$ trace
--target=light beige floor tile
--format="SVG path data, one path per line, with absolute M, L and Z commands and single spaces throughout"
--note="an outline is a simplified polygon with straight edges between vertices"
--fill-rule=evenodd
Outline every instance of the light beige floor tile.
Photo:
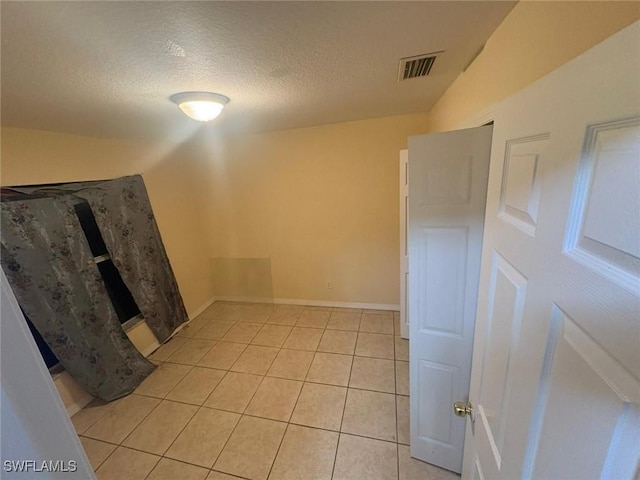
M 395 379 L 394 362 L 391 360 L 363 357 L 354 357 L 349 386 L 355 388 L 391 393 L 395 393 Z
M 208 480 L 238 480 L 240 477 L 233 476 L 223 473 L 215 471 L 211 470 L 213 471 L 210 471 L 209 476 L 205 479 Z
M 235 321 L 233 322 L 239 321 L 242 317 L 244 313 L 242 305 L 236 304 L 222 304 L 222 303 L 215 306 L 214 317 L 220 320 Z
M 214 341 L 198 339 L 187 339 L 182 346 L 177 349 L 167 360 L 168 362 L 191 365 L 197 364 L 206 353 L 215 345 Z
M 185 325 L 180 331 L 181 337 L 193 337 L 197 333 L 204 327 L 210 323 L 210 319 L 205 317 L 200 316 L 194 319 Z
M 261 382 L 262 376 L 232 372 L 228 372 L 224 378 L 205 402 L 203 406 L 224 410 L 241 413 L 245 410 L 250 401 Z
M 152 360 L 164 361 L 171 355 L 180 347 L 181 347 L 187 339 L 174 336 L 162 345 L 152 353 L 149 357 Z
M 460 480 L 460 475 L 424 462 L 418 460 L 410 456 L 410 447 L 405 445 L 398 445 L 399 480 Z
M 338 438 L 338 433 L 303 427 L 289 424 L 268 480 L 299 480 L 303 479 L 326 480 L 331 480 L 332 473 Z
M 394 315 L 394 311 L 388 310 L 367 309 L 363 309 L 363 314 L 379 315 L 389 319 L 392 319 Z
M 266 375 L 268 376 L 297 380 L 304 380 L 314 357 L 314 353 L 308 351 L 281 349 Z
M 284 342 L 292 330 L 293 327 L 277 325 L 264 325 L 251 342 L 251 344 L 275 347 L 281 347 Z
M 146 480 L 205 480 L 210 470 L 207 469 L 165 458 L 162 458 L 153 470 Z
M 171 363 L 162 363 L 158 368 L 141 383 L 135 391 L 136 394 L 150 396 L 160 398 L 164 398 L 187 374 L 192 368 L 191 366 Z
M 290 421 L 293 423 L 331 430 L 339 431 L 342 419 L 347 389 L 343 387 L 305 383 Z
M 395 341 L 395 359 L 403 361 L 409 361 L 409 340 L 398 337 L 394 337 Z
M 282 421 L 288 421 L 292 413 L 302 386 L 302 382 L 284 379 L 265 377 L 250 403 L 244 413 L 250 415 Z
M 283 348 L 302 350 L 312 351 L 316 350 L 323 333 L 323 330 L 314 328 L 304 328 L 295 326 L 285 342 Z
M 320 311 L 326 311 L 330 313 L 332 312 L 333 308 L 334 307 L 322 306 L 315 306 L 307 305 L 306 307 L 305 305 L 305 310 Z
M 320 328 L 324 328 L 328 322 L 329 317 L 331 312 L 326 310 L 315 310 L 305 309 L 302 314 L 299 318 L 296 325 L 302 327 Z
M 356 312 L 352 312 L 338 311 L 334 310 L 331 315 L 328 323 L 326 327 L 328 329 L 351 331 L 359 331 L 360 319 L 362 315 L 360 311 Z
M 287 424 L 266 419 L 243 416 L 214 466 L 215 470 L 255 480 L 266 480 L 285 431 Z
M 206 367 L 219 369 L 228 370 L 242 353 L 248 345 L 244 344 L 225 342 L 219 342 L 199 361 L 198 365 Z
M 352 363 L 354 357 L 350 355 L 334 354 L 329 353 L 317 352 L 307 375 L 306 381 L 311 382 L 328 384 L 342 386 L 348 386 Z
M 104 463 L 95 471 L 98 480 L 144 480 L 162 457 L 122 447 L 118 447 Z
M 363 332 L 384 334 L 388 334 L 392 335 L 394 330 L 393 323 L 393 316 L 363 313 L 360 324 L 360 331 Z
M 219 308 L 215 305 L 217 304 L 213 304 L 199 314 L 197 318 L 200 318 L 215 319 L 219 317 L 219 311 L 216 309 Z
M 410 441 L 410 421 L 409 398 L 408 396 L 396 395 L 397 426 L 398 434 L 397 438 L 398 443 L 409 445 Z
M 163 400 L 124 441 L 122 445 L 162 456 L 196 412 L 199 407 Z
M 280 305 L 274 314 L 268 319 L 267 324 L 274 324 L 292 326 L 296 324 L 298 319 L 303 312 L 304 308 L 300 306 L 294 306 Z
M 323 334 L 322 338 L 318 347 L 318 351 L 325 352 L 346 354 L 353 355 L 354 353 L 357 337 L 357 332 L 330 330 L 325 330 Z
M 143 420 L 160 402 L 160 399 L 133 394 L 116 401 L 113 406 L 84 433 L 85 436 L 111 443 L 120 444 Z
M 252 323 L 238 322 L 227 332 L 223 338 L 223 340 L 227 342 L 231 342 L 249 344 L 256 335 L 260 329 L 261 329 L 262 325 L 257 323 Z
M 85 437 L 79 436 L 81 443 L 94 471 L 101 465 L 104 461 L 115 449 L 116 445 L 111 444 Z
M 240 418 L 238 414 L 206 408 L 200 408 L 166 453 L 167 457 L 210 468 L 216 460 L 237 424 Z
M 271 305 L 250 305 L 245 307 L 241 321 L 246 322 L 259 323 L 264 324 L 276 311 L 278 307 Z
M 81 434 L 89 428 L 113 406 L 115 402 L 105 402 L 98 399 L 94 399 L 88 404 L 70 418 L 73 424 L 77 433 Z
M 165 398 L 171 400 L 198 405 L 202 405 L 225 375 L 226 371 L 200 367 L 194 367 L 169 393 Z
M 410 395 L 409 386 L 409 362 L 396 361 L 396 393 L 403 395 Z
M 261 375 L 265 375 L 279 351 L 277 348 L 252 345 L 249 345 L 245 351 L 240 356 L 231 368 L 232 371 L 246 373 Z
M 396 444 L 372 439 L 342 434 L 340 436 L 334 471 L 333 480 L 398 480 Z
M 399 336 L 401 335 L 400 324 L 400 312 L 394 310 L 393 315 L 394 331 L 394 335 Z
M 338 307 L 332 307 L 332 312 L 353 313 L 362 314 L 363 310 L 359 308 Z
M 359 356 L 381 358 L 390 359 L 394 359 L 394 336 L 389 335 L 359 332 L 358 335 L 355 354 Z
M 192 336 L 196 338 L 215 340 L 221 340 L 226 334 L 235 324 L 235 322 L 227 320 L 222 320 L 218 321 L 211 321 Z
M 397 441 L 395 395 L 353 389 L 349 389 L 347 396 L 342 424 L 342 432 L 350 433 L 382 440 Z

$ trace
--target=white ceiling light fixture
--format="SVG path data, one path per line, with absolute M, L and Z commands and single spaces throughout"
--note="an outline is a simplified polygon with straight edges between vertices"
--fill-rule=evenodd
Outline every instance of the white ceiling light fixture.
M 206 92 L 183 92 L 172 95 L 169 99 L 173 102 L 188 116 L 196 121 L 205 122 L 211 121 L 219 115 L 224 107 L 229 101 L 228 97 L 216 93 Z

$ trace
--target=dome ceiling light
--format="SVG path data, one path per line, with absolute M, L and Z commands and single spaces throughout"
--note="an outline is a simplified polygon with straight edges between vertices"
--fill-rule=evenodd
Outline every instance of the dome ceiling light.
M 196 121 L 205 122 L 211 121 L 219 115 L 224 107 L 229 101 L 228 97 L 216 93 L 206 92 L 183 92 L 172 95 L 170 99 L 173 103 L 177 104 L 180 109 L 188 116 Z

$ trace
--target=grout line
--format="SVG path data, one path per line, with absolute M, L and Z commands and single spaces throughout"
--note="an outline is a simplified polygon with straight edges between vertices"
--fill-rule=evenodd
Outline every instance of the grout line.
M 275 455 L 272 461 L 267 478 L 271 475 L 272 470 L 274 466 L 283 443 L 286 435 L 288 431 L 291 424 L 290 421 L 296 408 L 302 392 L 304 386 L 304 382 L 299 382 L 303 384 L 301 385 L 297 395 L 296 400 L 289 416 L 287 420 L 287 425 L 284 432 Z
M 249 400 L 242 413 L 234 412 L 218 408 L 209 407 L 204 405 L 208 399 L 214 392 L 229 373 L 246 373 L 244 372 L 234 372 L 224 369 L 195 364 L 196 365 L 180 364 L 190 367 L 189 371 L 181 378 L 175 386 L 171 388 L 165 396 L 160 398 L 133 392 L 137 395 L 159 400 L 158 404 L 144 417 L 122 441 L 118 444 L 87 436 L 83 434 L 77 434 L 87 438 L 116 446 L 113 452 L 103 460 L 103 461 L 96 469 L 103 465 L 106 460 L 111 457 L 118 447 L 127 448 L 160 457 L 149 474 L 156 468 L 161 458 L 170 458 L 165 456 L 122 445 L 127 439 L 151 414 L 163 401 L 174 402 L 197 407 L 197 409 L 186 424 L 174 439 L 164 453 L 168 451 L 192 420 L 195 415 L 203 408 L 222 411 L 240 415 L 240 418 L 234 427 L 215 460 L 212 467 L 208 468 L 209 471 L 217 471 L 213 469 L 219 457 L 227 446 L 228 442 L 233 435 L 243 416 L 262 419 L 284 423 L 287 425 L 270 468 L 270 473 L 275 463 L 285 437 L 289 429 L 289 425 L 299 425 L 302 427 L 337 433 L 338 437 L 334 459 L 332 473 L 333 476 L 335 469 L 341 436 L 346 433 L 342 432 L 342 428 L 346 409 L 346 402 L 348 397 L 349 389 L 368 391 L 376 393 L 389 394 L 388 392 L 383 392 L 360 388 L 354 388 L 349 386 L 353 368 L 353 364 L 355 357 L 374 358 L 388 360 L 387 358 L 375 357 L 371 357 L 355 354 L 360 333 L 372 333 L 370 332 L 360 332 L 362 318 L 364 314 L 364 310 L 360 310 L 360 316 L 356 339 L 356 344 L 353 354 L 341 354 L 352 356 L 348 382 L 346 386 L 313 382 L 307 380 L 310 369 L 318 353 L 327 353 L 334 354 L 334 352 L 319 352 L 318 350 L 320 339 L 314 351 L 288 348 L 268 347 L 269 348 L 278 348 L 278 352 L 270 364 L 265 375 L 260 375 L 262 378 L 260 383 Z M 244 413 L 255 397 L 255 395 L 267 376 L 269 370 L 282 350 L 291 350 L 312 352 L 314 356 L 309 366 L 301 387 L 288 420 L 286 422 Z M 333 386 L 337 388 L 346 388 L 345 399 L 342 410 L 342 415 L 340 425 L 340 431 L 307 425 L 303 425 L 290 422 L 302 393 L 305 383 Z M 174 390 L 195 367 L 209 368 L 226 372 L 224 376 L 213 389 L 205 401 L 200 405 L 174 400 L 167 400 L 166 397 L 170 392 Z M 398 462 L 398 468 L 397 472 L 399 476 L 399 447 L 397 409 L 397 395 L 407 396 L 397 393 L 397 388 L 395 338 L 399 336 L 395 334 L 395 324 L 394 329 L 391 335 L 394 339 L 394 352 L 393 356 L 394 368 L 394 399 L 396 423 L 395 440 L 396 442 L 352 433 L 347 434 L 361 438 L 382 441 L 389 443 L 395 443 Z M 230 368 L 233 368 L 233 366 L 251 344 L 249 343 L 230 342 L 222 339 L 204 339 L 210 341 L 214 342 L 204 355 L 197 361 L 201 361 L 219 342 L 230 343 L 236 343 L 245 346 L 244 350 L 233 363 Z M 344 330 L 333 328 L 328 328 L 328 323 L 334 310 L 331 309 L 325 326 L 321 328 L 302 326 L 298 328 L 314 328 L 323 332 L 321 338 L 322 338 L 326 330 L 330 330 L 350 332 L 354 330 Z M 280 308 L 279 306 L 274 312 L 267 317 L 265 323 L 253 322 L 244 322 L 247 323 L 257 323 L 261 325 L 260 331 L 265 327 Z M 303 308 L 301 314 L 296 318 L 296 323 L 282 326 L 290 327 L 291 330 L 283 345 L 292 333 L 300 317 L 307 308 Z M 175 354 L 175 351 L 165 360 L 159 362 L 164 363 L 179 364 L 168 359 Z M 193 464 L 180 460 L 170 459 L 200 468 L 208 469 L 199 465 Z M 239 320 L 234 322 L 232 326 L 226 331 L 222 338 L 240 321 L 243 321 L 244 317 Z M 269 376 L 269 378 L 281 378 L 287 380 L 300 382 L 300 380 L 274 376 Z M 95 420 L 83 433 L 89 430 L 106 412 Z M 194 337 L 182 337 L 186 340 L 203 340 L 203 339 Z M 220 320 L 224 321 L 226 320 L 213 318 L 212 322 Z M 175 350 L 179 350 L 185 345 L 182 345 Z M 259 332 L 250 340 L 252 341 Z M 201 329 L 193 334 L 197 334 Z
M 224 451 L 229 441 L 232 437 L 238 426 L 242 420 L 242 419 L 244 415 L 239 413 L 240 417 L 229 435 L 225 441 L 224 444 L 220 450 L 218 454 L 214 460 L 210 469 L 214 469 L 213 468 Z M 248 406 L 251 400 L 247 403 L 247 407 Z M 244 410 L 246 410 L 246 406 Z M 254 394 L 255 396 L 255 391 Z M 253 400 L 253 395 L 252 398 Z
M 336 449 L 335 453 L 334 458 L 331 475 L 332 480 L 335 474 L 335 469 L 337 461 L 337 458 L 339 450 L 340 441 L 342 434 L 338 432 L 338 440 L 336 445 Z
M 339 446 L 340 440 L 342 433 L 343 422 L 346 409 L 346 404 L 349 393 L 349 389 L 348 387 L 350 383 L 353 366 L 355 354 L 351 359 L 349 375 L 347 382 L 347 388 L 345 394 L 345 399 L 343 405 L 338 438 L 338 443 L 336 447 L 336 451 L 334 456 L 334 460 L 332 470 L 332 479 L 335 472 L 335 468 L 337 460 Z M 354 354 L 357 347 L 357 343 L 358 335 L 356 337 L 356 344 L 354 347 Z
M 398 420 L 397 409 L 398 405 L 397 398 L 397 374 L 396 351 L 395 335 L 393 340 L 394 360 L 394 407 L 395 421 L 396 429 L 395 427 L 396 447 L 396 460 L 397 478 L 400 478 L 400 463 L 399 456 L 400 456 L 398 444 L 399 439 L 398 428 Z M 394 334 L 395 332 L 395 324 L 394 327 Z M 395 323 L 395 320 L 392 321 Z

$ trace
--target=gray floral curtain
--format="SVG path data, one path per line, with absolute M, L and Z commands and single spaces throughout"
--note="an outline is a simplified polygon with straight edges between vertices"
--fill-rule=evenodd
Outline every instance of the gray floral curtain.
M 110 300 L 75 212 L 73 196 L 8 201 L 1 204 L 1 265 L 22 308 L 67 371 L 91 394 L 106 401 L 113 400 L 133 391 L 156 367 L 146 360 L 129 340 L 122 328 Z
M 63 184 L 47 187 L 23 187 L 17 190 L 27 193 L 53 195 L 64 193 L 71 193 L 88 201 L 112 260 L 150 328 L 162 344 L 179 325 L 188 321 L 188 316 L 185 308 L 157 226 L 142 176 L 136 175 L 105 181 L 79 182 Z
M 137 175 L 96 183 L 76 190 L 76 194 L 89 202 L 112 260 L 130 291 L 148 325 L 162 344 L 179 325 L 188 321 L 188 316 L 160 235 L 142 177 Z M 77 188 L 73 184 L 69 188 Z

